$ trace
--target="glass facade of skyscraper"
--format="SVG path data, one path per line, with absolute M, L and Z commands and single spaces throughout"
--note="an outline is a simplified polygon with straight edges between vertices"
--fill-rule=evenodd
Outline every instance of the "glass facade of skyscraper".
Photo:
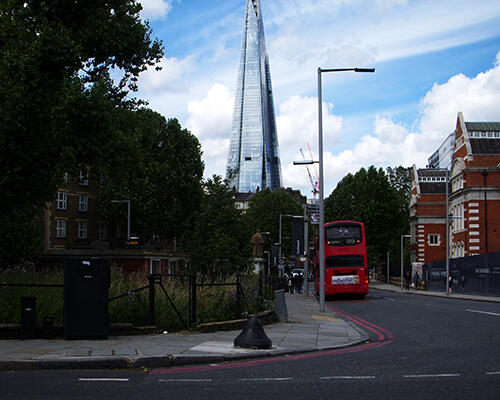
M 247 0 L 245 24 L 241 50 L 241 55 L 236 92 L 232 132 L 227 167 L 227 175 L 238 192 L 254 192 L 260 189 L 268 187 L 274 189 L 281 187 L 281 171 L 270 74 L 268 58 L 266 52 L 260 0 Z

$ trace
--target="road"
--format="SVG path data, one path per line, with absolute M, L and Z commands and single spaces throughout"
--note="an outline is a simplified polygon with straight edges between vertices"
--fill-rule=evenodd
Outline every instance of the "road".
M 357 398 L 382 399 L 500 399 L 500 304 L 476 302 L 401 294 L 372 290 L 365 300 L 337 300 L 326 303 L 343 317 L 361 326 L 369 332 L 372 340 L 366 344 L 346 349 L 263 360 L 250 360 L 235 363 L 148 371 L 34 371 L 0 372 L 2 399 L 164 399 L 300 399 L 352 399 Z

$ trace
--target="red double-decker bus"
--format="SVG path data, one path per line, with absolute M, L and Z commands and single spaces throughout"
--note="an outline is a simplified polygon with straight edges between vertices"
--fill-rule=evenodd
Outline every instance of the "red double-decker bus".
M 367 263 L 367 255 L 364 223 L 353 221 L 336 221 L 324 224 L 325 234 L 325 296 L 350 293 L 364 297 L 369 292 L 369 273 Z M 317 251 L 316 262 L 316 293 L 319 294 L 319 258 Z

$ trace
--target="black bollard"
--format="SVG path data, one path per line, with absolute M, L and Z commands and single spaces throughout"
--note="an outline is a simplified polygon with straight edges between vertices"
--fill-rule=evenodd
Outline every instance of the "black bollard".
M 261 323 L 259 319 L 254 315 L 250 315 L 247 324 L 243 330 L 239 335 L 234 341 L 234 346 L 237 347 L 253 349 L 268 349 L 272 347 L 272 342 L 265 333 Z

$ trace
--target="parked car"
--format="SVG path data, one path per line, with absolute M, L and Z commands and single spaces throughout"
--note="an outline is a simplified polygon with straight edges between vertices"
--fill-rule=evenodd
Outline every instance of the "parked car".
M 297 276 L 295 275 L 302 274 L 304 277 L 304 269 L 292 269 L 291 274 L 292 272 L 292 276 Z

